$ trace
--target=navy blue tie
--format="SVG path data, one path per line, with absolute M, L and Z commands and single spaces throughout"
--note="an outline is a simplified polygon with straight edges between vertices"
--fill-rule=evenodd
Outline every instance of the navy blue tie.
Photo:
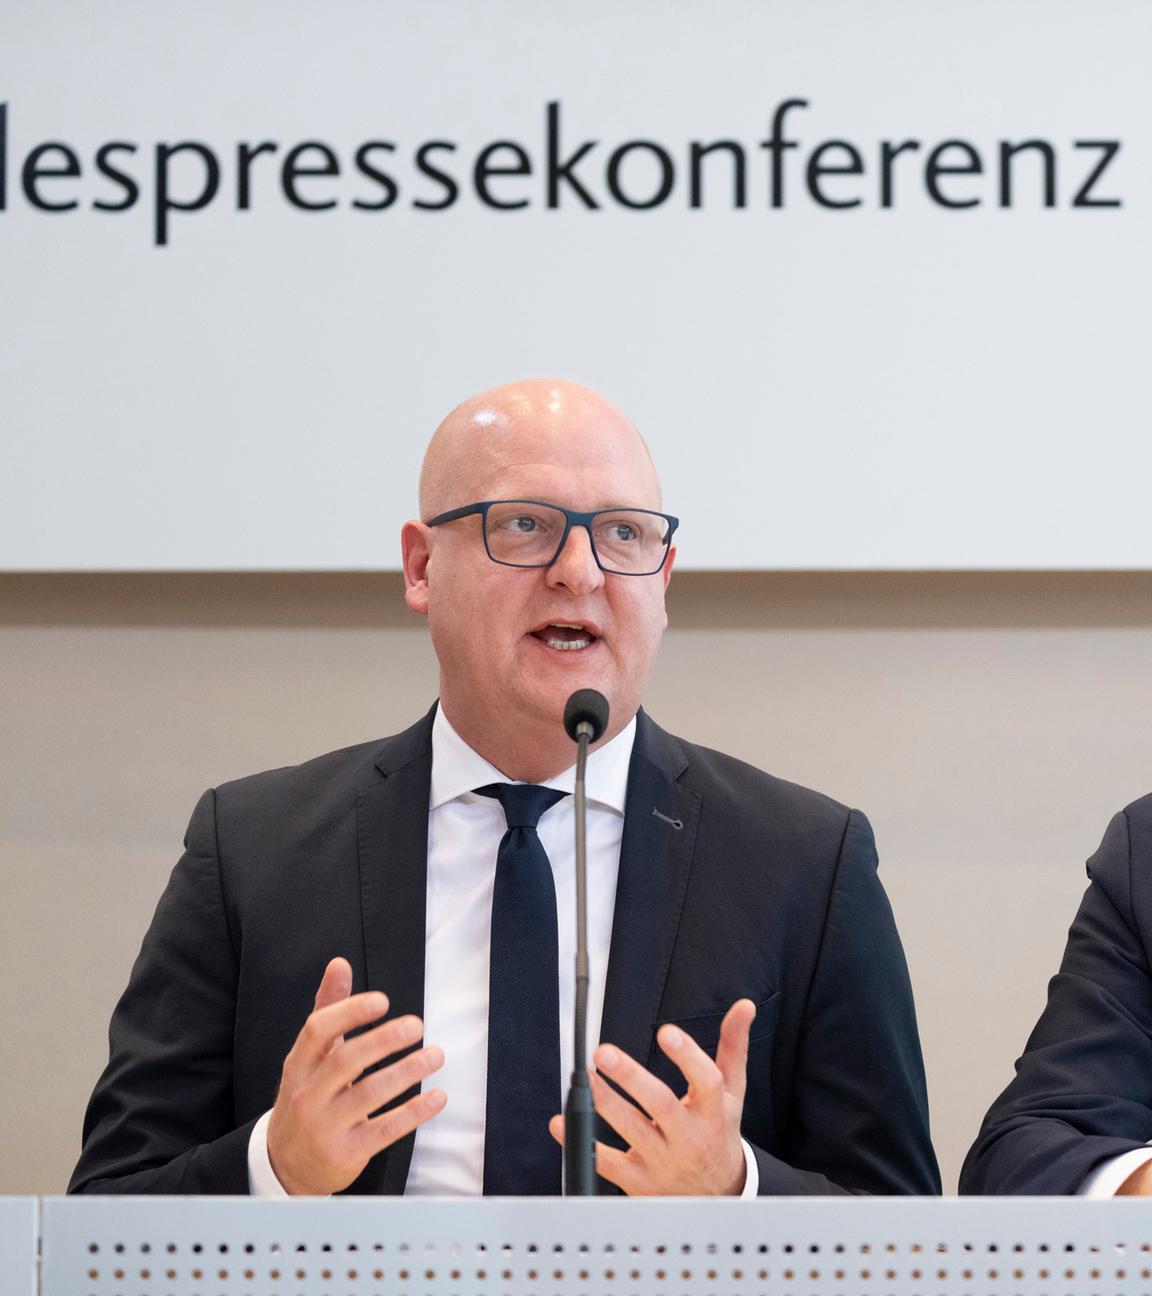
M 508 828 L 499 845 L 492 908 L 486 1119 L 483 1190 L 485 1195 L 558 1195 L 562 1192 L 561 1149 L 548 1132 L 548 1120 L 561 1111 L 557 910 L 553 872 L 535 827 L 543 814 L 567 793 L 534 784 L 494 784 L 475 790 L 502 802 Z

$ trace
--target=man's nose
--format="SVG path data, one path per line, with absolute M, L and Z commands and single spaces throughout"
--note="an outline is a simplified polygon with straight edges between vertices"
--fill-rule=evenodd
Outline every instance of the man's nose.
M 566 587 L 575 593 L 583 594 L 603 585 L 604 575 L 597 563 L 593 552 L 590 534 L 585 526 L 573 526 L 570 531 L 556 560 L 545 572 L 550 585 Z

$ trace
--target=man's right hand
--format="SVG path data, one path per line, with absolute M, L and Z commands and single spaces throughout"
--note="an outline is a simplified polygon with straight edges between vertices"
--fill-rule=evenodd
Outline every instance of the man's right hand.
M 436 1046 L 425 1047 L 360 1079 L 365 1070 L 422 1039 L 423 1021 L 412 1015 L 389 1020 L 348 1040 L 344 1035 L 384 1016 L 389 1006 L 387 996 L 377 991 L 351 995 L 352 971 L 346 959 L 336 957 L 327 964 L 312 1011 L 284 1062 L 280 1087 L 268 1126 L 268 1152 L 273 1172 L 290 1195 L 327 1195 L 349 1186 L 372 1157 L 436 1115 L 447 1102 L 442 1089 L 421 1093 L 385 1113 L 369 1119 L 369 1115 L 443 1065 L 443 1052 Z

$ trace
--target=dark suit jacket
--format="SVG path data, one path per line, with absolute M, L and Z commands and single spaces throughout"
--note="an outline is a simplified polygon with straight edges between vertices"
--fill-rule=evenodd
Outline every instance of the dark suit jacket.
M 992 1105 L 961 1173 L 960 1192 L 968 1194 L 1073 1194 L 1099 1163 L 1143 1145 L 1152 1135 L 1152 981 L 1148 958 L 1152 947 L 1152 795 L 1132 804 L 1113 818 L 1096 853 L 1088 862 L 1089 886 L 1072 925 L 1060 970 L 1049 984 L 1047 1005 L 1016 1064 L 1016 1078 Z
M 676 740 L 641 713 L 630 774 L 601 1034 L 683 1091 L 681 1076 L 653 1044 L 658 1024 L 674 1020 L 714 1054 L 721 1019 L 733 1000 L 747 995 L 760 1007 L 752 1030 L 743 1134 L 758 1152 L 761 1194 L 939 1192 L 912 998 L 901 946 L 878 878 L 872 832 L 861 814 L 712 751 Z M 247 1146 L 252 1125 L 273 1104 L 283 1059 L 310 1010 L 323 966 L 337 953 L 351 960 L 355 990 L 384 989 L 396 1013 L 423 1012 L 426 846 L 431 760 L 431 714 L 398 736 L 222 786 L 204 795 L 110 1028 L 110 1060 L 90 1101 L 71 1192 L 247 1193 Z M 411 1136 L 374 1158 L 348 1192 L 403 1193 L 414 1141 Z

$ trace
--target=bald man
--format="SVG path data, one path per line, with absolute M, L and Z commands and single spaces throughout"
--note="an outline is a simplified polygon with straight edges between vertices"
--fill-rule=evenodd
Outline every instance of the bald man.
M 570 383 L 537 380 L 486 392 L 453 410 L 433 436 L 420 477 L 420 517 L 402 528 L 407 605 L 428 622 L 441 673 L 438 705 L 404 733 L 209 790 L 197 804 L 179 861 L 110 1026 L 111 1058 L 91 1100 L 73 1192 L 547 1194 L 561 1191 L 562 1094 L 571 1064 L 573 984 L 573 747 L 561 723 L 565 701 L 576 688 L 597 688 L 610 702 L 610 723 L 588 759 L 590 1026 L 594 1040 L 597 1166 L 606 1191 L 647 1194 L 933 1193 L 939 1191 L 910 986 L 865 818 L 833 801 L 666 734 L 640 708 L 663 631 L 677 519 L 665 513 L 653 461 L 635 428 L 601 396 Z

